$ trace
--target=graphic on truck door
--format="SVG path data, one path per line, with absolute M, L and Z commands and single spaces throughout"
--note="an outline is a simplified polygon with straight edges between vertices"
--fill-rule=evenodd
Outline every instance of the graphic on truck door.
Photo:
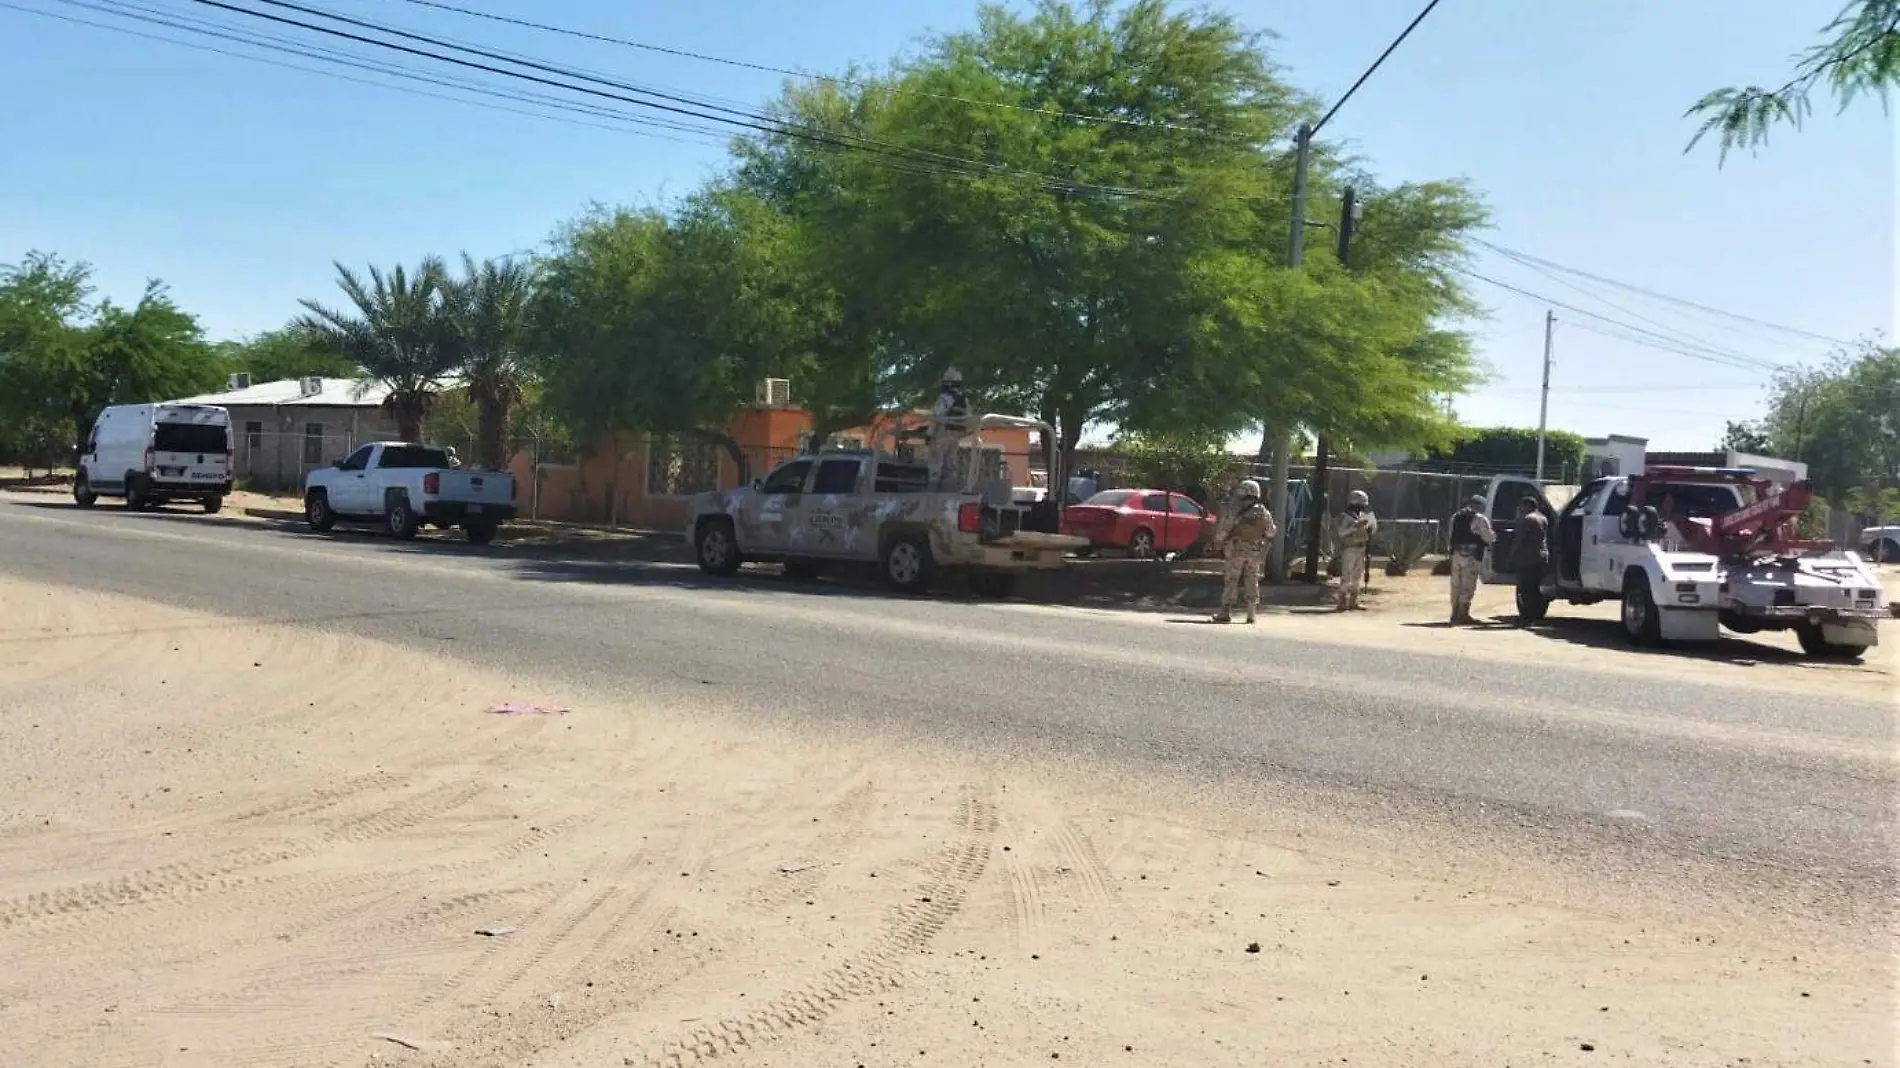
M 856 496 L 865 463 L 862 457 L 835 457 L 820 460 L 811 481 L 811 487 L 792 530 L 791 550 L 822 556 L 848 555 L 859 550 L 861 524 L 853 512 L 863 506 Z
M 792 526 L 798 519 L 804 487 L 813 466 L 811 460 L 796 460 L 777 467 L 763 479 L 757 493 L 749 495 L 743 505 L 742 520 L 746 529 L 745 539 L 756 549 L 769 552 L 784 551 L 790 543 Z

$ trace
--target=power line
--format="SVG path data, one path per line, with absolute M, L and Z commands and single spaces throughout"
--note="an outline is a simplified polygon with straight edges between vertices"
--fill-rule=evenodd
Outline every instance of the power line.
M 291 39 L 244 32 L 187 16 L 163 17 L 170 14 L 120 0 L 104 0 L 104 5 L 78 0 L 57 0 L 66 5 L 239 43 L 283 54 L 293 55 L 415 82 L 450 88 L 490 97 L 601 118 L 634 125 L 723 138 L 719 131 L 647 116 L 638 116 L 541 94 L 505 92 L 470 81 L 429 76 L 401 66 L 365 60 L 337 50 L 299 44 Z M 0 7 L 277 67 L 311 73 L 363 85 L 516 114 L 685 143 L 718 143 L 702 141 L 696 142 L 598 122 L 583 122 L 540 111 L 506 107 L 359 77 L 136 30 L 132 28 L 0 2 Z
M 1162 129 L 1214 137 L 1210 131 L 1184 125 L 1116 116 L 1094 115 L 995 101 L 988 101 L 900 87 L 874 81 L 819 74 L 648 43 L 476 10 L 434 0 L 403 0 L 418 6 L 533 30 L 738 68 L 899 95 L 914 95 L 963 104 L 1029 113 L 1075 121 Z
M 1627 333 L 1610 335 L 1664 351 L 1669 351 L 1704 361 L 1750 370 L 1773 371 L 1781 366 L 1754 357 L 1705 346 L 1685 344 L 1677 339 L 1588 310 L 1509 283 L 1502 282 L 1466 268 L 1453 268 L 1458 272 L 1478 281 L 1608 325 Z M 1586 324 L 1571 322 L 1570 326 L 1604 333 L 1603 328 L 1593 328 Z
M 1501 246 L 1473 237 L 1474 243 L 1508 257 L 1541 265 L 1548 268 L 1652 298 L 1656 300 L 1689 308 L 1709 314 L 1808 339 L 1845 347 L 1849 342 L 1820 333 L 1780 324 L 1661 293 L 1638 285 L 1595 274 Z
M 1442 0 L 1430 0 L 1421 11 L 1358 78 L 1309 131 L 1309 136 L 1316 134 L 1333 116 L 1380 67 L 1383 63 L 1409 36 L 1439 4 Z
M 630 97 L 423 49 L 215 0 L 192 0 L 206 6 L 455 65 L 662 111 L 726 124 L 739 128 L 886 156 L 914 163 L 960 167 L 966 171 L 1027 178 L 1055 191 L 1135 198 L 1166 199 L 1140 190 L 1073 181 L 847 134 L 820 132 L 793 123 L 569 70 L 561 67 L 450 42 L 284 0 L 262 0 L 258 2 L 392 36 L 586 82 L 593 82 L 638 95 Z M 725 112 L 734 117 L 706 112 Z

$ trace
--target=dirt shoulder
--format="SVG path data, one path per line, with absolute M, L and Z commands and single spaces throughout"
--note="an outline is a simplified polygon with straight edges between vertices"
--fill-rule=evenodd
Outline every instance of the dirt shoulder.
M 710 712 L 570 689 L 550 680 L 495 676 L 339 633 L 274 628 L 52 587 L 0 583 L 0 945 L 0 1046 L 26 1065 L 537 1065 L 1322 1064 L 1378 1065 L 1625 1062 L 1676 1066 L 1894 1064 L 1888 955 L 1711 918 L 1684 924 L 1647 900 L 1570 896 L 1559 881 L 1433 867 L 1431 841 L 1411 840 L 1411 864 L 1349 845 L 1320 818 L 1278 821 L 1110 770 L 989 765 L 885 742 L 788 734 Z M 493 714 L 509 699 L 567 714 Z

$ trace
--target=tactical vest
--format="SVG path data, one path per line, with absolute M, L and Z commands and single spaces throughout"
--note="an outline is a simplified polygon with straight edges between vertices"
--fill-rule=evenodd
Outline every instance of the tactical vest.
M 1467 509 L 1455 513 L 1451 523 L 1449 538 L 1449 545 L 1454 550 L 1475 550 L 1482 551 L 1485 543 L 1473 531 L 1476 513 Z
M 1239 514 L 1230 533 L 1230 539 L 1241 542 L 1261 542 L 1267 539 L 1270 513 L 1263 505 L 1256 501 L 1245 506 Z

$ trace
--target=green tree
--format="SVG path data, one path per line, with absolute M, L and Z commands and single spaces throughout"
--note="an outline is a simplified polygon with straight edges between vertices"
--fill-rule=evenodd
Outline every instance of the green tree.
M 1900 486 L 1900 350 L 1866 342 L 1855 351 L 1839 354 L 1825 365 L 1785 370 L 1771 387 L 1767 412 L 1758 425 L 1775 455 L 1807 462 L 1811 483 L 1835 504 L 1843 504 L 1855 489 Z
M 459 348 L 457 359 L 467 396 L 479 415 L 475 454 L 481 465 L 498 469 L 505 466 L 509 458 L 506 440 L 511 412 L 521 399 L 527 370 L 526 348 L 529 338 L 529 316 L 533 295 L 534 271 L 528 264 L 510 259 L 477 261 L 463 253 L 463 274 L 444 289 Z
M 337 262 L 338 283 L 350 307 L 333 309 L 309 298 L 301 302 L 307 312 L 294 323 L 311 347 L 324 354 L 353 363 L 368 378 L 383 383 L 390 391 L 384 404 L 397 424 L 399 438 L 419 442 L 432 398 L 446 378 L 458 368 L 462 352 L 447 295 L 450 283 L 441 259 L 426 256 L 412 274 L 399 265 L 386 273 L 372 265 L 366 278 Z
M 307 377 L 356 378 L 362 373 L 349 358 L 314 348 L 307 334 L 293 327 L 283 327 L 238 340 L 220 342 L 213 347 L 229 373 L 247 373 L 255 384 Z
M 1799 128 L 1811 112 L 1811 94 L 1825 85 L 1843 110 L 1859 96 L 1870 93 L 1882 97 L 1900 80 L 1900 0 L 1851 0 L 1821 32 L 1823 40 L 1798 56 L 1793 73 L 1778 88 L 1732 87 L 1711 91 L 1690 108 L 1687 115 L 1702 120 L 1687 148 L 1691 149 L 1708 136 L 1715 136 L 1722 162 L 1735 147 L 1754 149 L 1765 143 L 1773 126 L 1788 125 Z
M 90 267 L 35 253 L 19 265 L 0 270 L 0 412 L 17 447 L 48 444 L 55 434 L 76 449 L 82 446 L 101 408 L 114 404 L 150 402 L 210 391 L 222 381 L 223 369 L 195 318 L 177 307 L 160 281 L 150 281 L 137 304 L 127 307 L 109 300 L 90 304 Z
M 1187 433 L 1127 433 L 1118 436 L 1113 443 L 1114 450 L 1128 458 L 1131 473 L 1140 485 L 1171 489 L 1217 508 L 1225 503 L 1214 499 L 1223 487 L 1223 481 L 1233 464 L 1224 438 L 1214 435 Z
M 1535 468 L 1537 433 L 1536 428 L 1493 427 L 1461 429 L 1449 448 L 1428 450 L 1432 460 L 1492 470 L 1513 470 L 1528 473 Z M 1545 466 L 1547 472 L 1580 471 L 1585 459 L 1586 445 L 1582 436 L 1566 431 L 1550 430 L 1545 433 Z
M 1747 421 L 1727 421 L 1720 447 L 1724 450 L 1758 455 L 1765 454 L 1772 446 L 1770 436 L 1759 422 Z

